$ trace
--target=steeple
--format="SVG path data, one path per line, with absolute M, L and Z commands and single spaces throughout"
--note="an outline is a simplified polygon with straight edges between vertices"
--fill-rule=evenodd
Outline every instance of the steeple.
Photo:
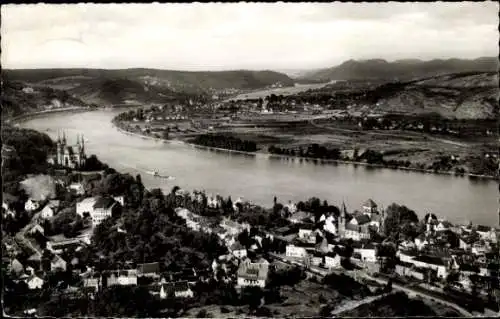
M 57 143 L 60 144 L 61 142 L 60 130 L 58 130 L 58 134 Z
M 66 144 L 66 135 L 64 129 L 63 132 L 63 137 L 62 142 L 65 146 Z

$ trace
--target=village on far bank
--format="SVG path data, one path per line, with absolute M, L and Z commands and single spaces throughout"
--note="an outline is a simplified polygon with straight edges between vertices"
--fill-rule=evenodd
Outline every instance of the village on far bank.
M 234 200 L 196 190 L 189 191 L 174 187 L 167 195 L 158 190 L 145 190 L 140 178 L 118 173 L 92 156 L 87 156 L 83 136 L 76 136 L 77 145 L 70 145 L 63 132 L 36 169 L 11 178 L 4 185 L 2 195 L 2 237 L 5 308 L 19 315 L 46 315 L 62 304 L 60 300 L 79 300 L 74 304 L 69 301 L 63 304 L 72 308 L 61 314 L 75 313 L 109 315 L 97 306 L 107 300 L 118 303 L 110 293 L 115 288 L 126 295 L 126 291 L 140 288 L 144 302 L 156 301 L 160 308 L 175 308 L 175 314 L 188 314 L 189 308 L 201 309 L 195 316 L 207 316 L 204 306 L 212 304 L 247 305 L 253 315 L 283 315 L 274 303 L 288 297 L 286 288 L 307 280 L 337 291 L 342 297 L 336 302 L 325 300 L 317 303 L 322 315 L 330 316 L 353 300 L 386 297 L 393 289 L 426 299 L 437 300 L 459 311 L 482 312 L 486 308 L 498 313 L 499 281 L 499 228 L 481 225 L 455 225 L 429 211 L 421 220 L 410 208 L 395 203 L 385 208 L 380 207 L 373 198 L 361 203 L 343 203 L 339 208 L 315 197 L 296 203 L 270 198 L 271 209 L 262 208 L 240 198 Z M 2 172 L 23 159 L 19 146 L 2 144 Z

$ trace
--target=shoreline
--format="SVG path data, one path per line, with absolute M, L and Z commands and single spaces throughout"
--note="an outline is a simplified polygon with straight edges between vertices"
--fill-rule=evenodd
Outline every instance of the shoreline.
M 38 117 L 42 117 L 46 115 L 48 115 L 60 113 L 70 113 L 89 112 L 95 110 L 85 107 L 66 107 L 68 108 L 63 108 L 53 109 L 24 114 L 9 118 L 5 119 L 5 123 L 10 124 L 14 124 L 18 123 L 34 118 Z
M 467 173 L 461 174 L 457 174 L 451 171 L 440 171 L 436 172 L 432 170 L 404 167 L 388 167 L 381 164 L 371 164 L 363 162 L 349 161 L 343 160 L 323 159 L 308 157 L 304 157 L 269 153 L 249 152 L 226 149 L 201 145 L 190 143 L 180 140 L 165 140 L 167 139 L 153 137 L 138 133 L 128 131 L 120 127 L 116 123 L 112 123 L 120 132 L 144 138 L 171 143 L 182 144 L 202 149 L 226 152 L 231 153 L 239 153 L 239 154 L 255 156 L 262 155 L 271 158 L 289 159 L 320 163 L 331 163 L 356 166 L 359 165 L 371 168 L 379 168 L 393 170 L 398 170 L 421 173 L 425 174 L 444 175 L 473 178 L 488 180 L 498 180 L 498 177 L 487 175 L 482 175 Z

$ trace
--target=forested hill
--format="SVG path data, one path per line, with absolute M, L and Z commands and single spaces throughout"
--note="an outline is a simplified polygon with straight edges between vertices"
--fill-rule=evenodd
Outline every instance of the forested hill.
M 443 60 L 439 59 L 424 61 L 416 59 L 408 59 L 391 62 L 382 59 L 360 60 L 350 60 L 336 66 L 315 71 L 301 77 L 302 81 L 318 81 L 341 80 L 366 79 L 408 80 L 415 78 L 462 72 L 498 72 L 498 57 L 483 57 L 474 60 L 452 59 Z
M 276 84 L 287 86 L 293 85 L 294 81 L 285 74 L 272 71 L 252 71 L 246 70 L 224 71 L 203 71 L 197 72 L 138 68 L 134 69 L 108 70 L 104 69 L 26 69 L 4 70 L 4 77 L 8 79 L 40 84 L 67 89 L 74 89 L 80 86 L 91 86 L 98 82 L 117 80 L 129 81 L 148 89 L 157 88 L 167 89 L 173 92 L 202 93 L 215 93 L 219 91 L 228 89 L 245 90 L 266 88 Z

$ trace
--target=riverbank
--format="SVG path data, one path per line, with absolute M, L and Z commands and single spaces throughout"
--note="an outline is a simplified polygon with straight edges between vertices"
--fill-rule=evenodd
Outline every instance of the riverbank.
M 132 135 L 157 141 L 163 141 L 169 143 L 177 143 L 187 145 L 201 149 L 218 151 L 242 154 L 252 156 L 263 155 L 269 158 L 292 160 L 296 160 L 316 163 L 325 164 L 359 165 L 371 168 L 377 168 L 415 172 L 427 174 L 445 175 L 492 180 L 496 180 L 499 178 L 494 176 L 465 173 L 458 174 L 452 171 L 440 171 L 400 166 L 392 167 L 381 164 L 373 164 L 364 162 L 345 160 L 324 159 L 287 155 L 276 154 L 265 152 L 249 152 L 227 149 L 207 146 L 190 143 L 182 140 L 171 140 L 149 136 L 144 134 L 128 131 L 125 129 L 120 127 L 114 120 L 113 124 L 120 132 Z
M 37 117 L 41 117 L 54 114 L 63 113 L 73 113 L 86 112 L 93 111 L 93 108 L 85 107 L 69 107 L 65 108 L 52 109 L 36 112 L 29 113 L 27 114 L 23 114 L 18 116 L 5 119 L 5 123 L 12 124 L 18 123 L 32 119 Z

